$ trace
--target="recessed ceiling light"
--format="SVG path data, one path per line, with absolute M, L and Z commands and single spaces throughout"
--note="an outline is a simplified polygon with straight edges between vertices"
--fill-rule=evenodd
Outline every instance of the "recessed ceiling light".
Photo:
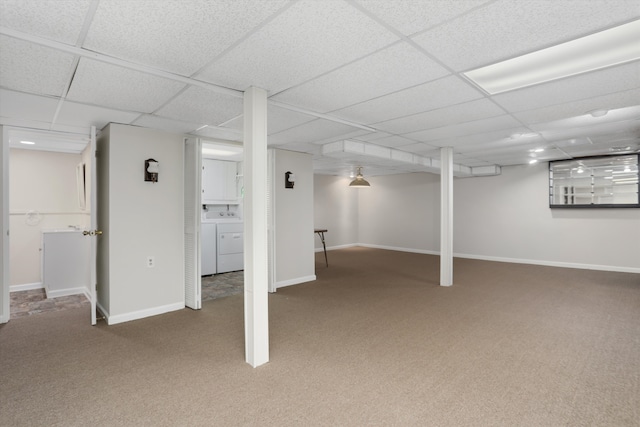
M 534 164 L 538 162 L 538 160 L 536 159 L 532 159 L 527 163 L 532 164 Z
M 466 77 L 490 94 L 496 94 L 583 73 L 629 62 L 640 59 L 640 19 L 632 22 L 554 46 L 464 73 Z
M 21 144 L 30 145 L 35 145 L 35 142 L 29 141 L 20 141 Z
M 589 114 L 593 117 L 601 117 L 605 116 L 608 112 L 608 110 L 604 109 L 595 109 L 597 110 L 590 111 Z

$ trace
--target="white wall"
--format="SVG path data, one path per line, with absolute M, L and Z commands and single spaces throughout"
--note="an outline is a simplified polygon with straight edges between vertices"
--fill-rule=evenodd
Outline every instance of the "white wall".
M 363 245 L 428 253 L 439 253 L 440 227 L 440 181 L 437 175 L 426 173 L 413 173 L 366 178 L 371 184 L 371 188 L 352 190 L 359 192 L 359 217 L 358 242 Z
M 500 176 L 454 179 L 454 255 L 493 260 L 609 270 L 640 272 L 640 209 L 550 209 L 548 205 L 548 164 L 531 166 L 504 167 Z M 350 219 L 350 225 L 329 227 L 328 235 L 344 244 L 352 244 L 429 253 L 439 253 L 439 176 L 425 173 L 368 177 L 372 188 L 360 191 L 356 218 Z M 317 217 L 330 218 L 344 194 L 334 185 L 349 179 L 316 176 L 315 212 Z M 358 232 L 354 235 L 352 229 L 359 223 Z
M 108 155 L 108 209 L 107 224 L 103 225 L 99 214 L 99 225 L 108 236 L 108 276 L 102 273 L 100 277 L 108 277 L 108 323 L 112 324 L 184 308 L 184 233 L 183 210 L 183 136 L 138 127 L 110 124 L 109 128 L 107 150 L 102 150 L 106 143 L 103 136 L 99 145 L 99 158 Z M 152 158 L 159 162 L 159 178 L 157 183 L 144 182 L 144 160 Z M 150 255 L 155 258 L 155 268 L 147 268 L 147 259 Z M 98 188 L 99 193 L 106 189 Z
M 10 149 L 10 231 L 11 235 L 10 248 L 10 283 L 14 290 L 26 287 L 33 287 L 41 284 L 41 243 L 42 230 L 67 228 L 71 225 L 82 227 L 87 223 L 88 213 L 81 210 L 79 205 L 76 178 L 76 167 L 82 160 L 81 155 L 54 152 L 19 149 Z M 25 212 L 34 211 L 40 213 L 41 221 L 35 224 L 27 223 Z
M 308 154 L 281 150 L 274 150 L 275 162 L 274 173 L 275 195 L 275 235 L 276 287 L 280 287 L 315 280 L 315 269 L 313 221 L 313 197 L 314 181 L 312 161 L 312 156 Z M 294 189 L 287 189 L 284 185 L 286 171 L 292 172 L 295 176 Z
M 348 187 L 351 180 L 345 177 L 340 177 L 324 175 L 314 175 L 314 228 L 328 229 L 325 235 L 326 248 L 335 248 L 355 245 L 358 241 L 358 231 L 357 227 L 358 211 L 358 190 Z M 315 250 L 322 250 L 322 243 L 316 235 L 314 242 Z
M 506 167 L 500 176 L 456 180 L 454 184 L 454 253 L 480 257 L 587 268 L 620 270 L 633 269 L 640 273 L 640 209 L 550 209 L 548 205 L 548 164 L 531 166 Z

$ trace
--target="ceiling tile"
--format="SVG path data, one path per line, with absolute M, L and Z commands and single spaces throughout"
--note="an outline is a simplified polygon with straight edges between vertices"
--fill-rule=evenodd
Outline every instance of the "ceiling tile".
M 408 144 L 410 145 L 405 145 L 399 148 L 400 150 L 412 153 L 420 154 L 422 155 L 426 153 L 431 152 L 434 150 L 434 146 L 425 143 L 419 142 L 418 143 Z
M 269 145 L 278 145 L 292 143 L 313 142 L 351 133 L 360 129 L 343 124 L 321 119 L 318 119 L 301 125 L 269 136 Z
M 0 26 L 39 36 L 71 45 L 75 45 L 82 29 L 87 12 L 92 0 L 2 0 L 0 4 Z
M 604 108 L 609 109 L 615 109 L 632 106 L 640 104 L 640 89 L 632 89 L 630 90 L 582 100 L 565 103 L 517 113 L 513 115 L 526 124 L 534 124 L 554 121 L 560 118 L 568 118 L 583 115 L 591 111 Z
M 210 60 L 231 46 L 264 20 L 286 4 L 286 0 L 255 1 L 251 0 L 189 0 L 188 5 L 183 1 L 163 0 L 160 8 L 158 0 L 138 0 L 134 1 L 101 1 L 83 47 L 109 55 L 185 75 L 192 75 Z
M 274 148 L 285 149 L 283 150 L 293 151 L 311 154 L 313 155 L 317 155 L 321 154 L 322 147 L 316 144 L 309 143 L 305 142 L 299 143 L 291 143 L 280 145 L 273 146 Z
M 640 60 L 631 63 L 579 75 L 494 96 L 495 101 L 510 111 L 517 112 L 530 110 L 592 98 L 628 90 L 634 90 L 640 88 Z
M 405 35 L 410 35 L 423 30 L 430 28 L 482 4 L 489 0 L 458 0 L 454 2 L 450 0 L 430 0 L 428 3 L 423 0 L 356 0 L 356 2 L 375 15 L 380 19 Z
M 577 127 L 565 127 L 540 131 L 540 133 L 547 141 L 553 141 L 586 137 L 592 139 L 598 136 L 603 136 L 609 138 L 615 138 L 615 135 L 619 133 L 622 134 L 630 132 L 640 132 L 640 120 L 636 119 L 628 120 L 602 123 Z
M 453 125 L 427 130 L 410 133 L 402 136 L 424 142 L 435 141 L 448 138 L 455 138 L 467 135 L 475 135 L 500 129 L 507 129 L 518 126 L 519 122 L 509 115 L 500 116 Z
M 457 76 L 449 76 L 441 79 L 374 99 L 343 109 L 335 111 L 334 114 L 340 117 L 360 123 L 370 124 L 409 115 L 471 100 L 481 98 L 482 94 Z
M 434 145 L 443 146 L 455 146 L 455 150 L 463 154 L 473 153 L 485 150 L 498 150 L 502 149 L 508 151 L 515 147 L 527 147 L 531 145 L 538 145 L 545 146 L 550 144 L 539 134 L 528 134 L 518 137 L 508 136 L 516 132 L 521 132 L 523 128 L 509 128 L 499 131 L 493 131 L 468 135 L 447 140 L 433 142 Z
M 635 140 L 627 141 L 622 144 L 618 141 L 613 141 L 601 144 L 569 146 L 565 147 L 562 150 L 573 157 L 582 157 L 607 154 L 616 154 L 608 150 L 615 147 L 626 146 L 630 147 L 630 152 L 640 152 L 640 139 L 636 138 Z
M 74 59 L 73 55 L 68 54 L 27 42 L 9 37 L 0 35 L 0 84 L 3 88 L 43 95 L 62 96 L 72 72 L 72 67 Z M 42 70 L 47 70 L 43 74 Z
M 326 112 L 349 106 L 369 99 L 391 93 L 447 75 L 449 72 L 434 62 L 410 44 L 401 42 L 345 66 L 306 83 L 275 95 L 273 99 L 320 112 Z
M 268 105 L 267 110 L 267 126 L 269 135 L 274 134 L 316 119 L 312 116 L 272 105 Z M 244 125 L 243 116 L 241 115 L 225 123 L 224 126 L 242 131 Z
M 145 114 L 134 121 L 132 124 L 136 126 L 141 126 L 153 129 L 159 129 L 178 134 L 182 134 L 191 132 L 200 127 L 201 124 L 168 119 L 154 115 L 149 115 Z
M 474 101 L 468 102 L 413 115 L 375 124 L 373 126 L 379 129 L 390 132 L 405 134 L 416 131 L 436 128 L 496 116 L 502 115 L 506 112 L 494 103 L 487 99 L 479 99 Z
M 507 59 L 562 42 L 567 41 L 624 23 L 638 16 L 638 5 L 636 0 L 551 1 L 527 1 L 499 0 L 415 37 L 413 40 L 453 69 L 457 71 L 463 71 Z
M 122 110 L 144 112 L 151 113 L 183 88 L 184 84 L 113 65 L 82 58 L 76 71 L 67 99 L 73 101 L 92 104 Z
M 394 136 L 394 135 L 384 132 L 378 131 L 376 132 L 372 132 L 361 135 L 357 137 L 358 140 L 363 141 L 371 141 L 383 138 L 386 138 Z
M 218 125 L 238 116 L 243 113 L 243 99 L 196 87 L 190 87 L 176 97 L 156 112 L 157 115 L 179 120 L 190 122 L 198 122 L 203 124 Z
M 220 140 L 242 142 L 243 138 L 243 133 L 233 129 L 228 129 L 217 127 L 211 127 L 207 126 L 196 131 L 190 133 L 191 135 L 198 136 Z
M 371 53 L 398 40 L 398 37 L 391 33 L 344 1 L 332 0 L 317 1 L 313 0 L 303 0 L 296 3 L 272 21 L 250 36 L 202 73 L 201 78 L 217 84 L 242 90 L 250 86 L 257 86 L 274 93 L 299 84 L 323 73 Z
M 50 122 L 54 117 L 57 108 L 58 100 L 54 98 L 40 96 L 0 89 L 0 117 L 12 119 L 25 119 L 43 122 Z
M 64 125 L 85 127 L 96 126 L 97 129 L 101 129 L 110 122 L 128 124 L 138 117 L 140 113 L 122 111 L 66 101 L 62 105 L 56 121 L 57 125 Z

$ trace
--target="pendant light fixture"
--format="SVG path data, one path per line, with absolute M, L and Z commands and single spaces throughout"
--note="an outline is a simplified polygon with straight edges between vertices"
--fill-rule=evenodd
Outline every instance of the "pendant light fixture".
M 361 188 L 368 188 L 370 187 L 370 183 L 364 179 L 362 173 L 361 174 L 362 167 L 357 167 L 357 172 L 358 170 L 356 177 L 349 185 L 350 187 Z

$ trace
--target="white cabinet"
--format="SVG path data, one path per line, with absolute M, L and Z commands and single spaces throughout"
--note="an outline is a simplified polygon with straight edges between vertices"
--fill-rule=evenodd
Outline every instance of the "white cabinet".
M 47 298 L 51 298 L 84 293 L 88 292 L 90 277 L 90 239 L 84 236 L 81 230 L 60 230 L 42 231 L 42 278 Z
M 202 204 L 234 204 L 238 203 L 237 183 L 237 162 L 208 159 L 203 159 L 202 184 Z

